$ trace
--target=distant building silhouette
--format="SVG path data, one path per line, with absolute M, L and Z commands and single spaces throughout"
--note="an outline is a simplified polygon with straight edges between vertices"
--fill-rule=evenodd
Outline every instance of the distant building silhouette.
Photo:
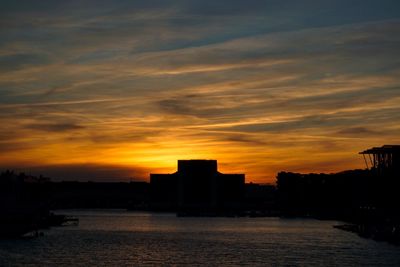
M 240 208 L 243 202 L 245 183 L 245 174 L 223 174 L 217 171 L 217 160 L 178 160 L 178 171 L 172 174 L 150 174 L 150 182 L 152 206 L 156 209 L 168 209 L 172 210 L 176 209 L 181 212 L 194 213 L 202 214 L 234 211 Z
M 51 185 L 51 200 L 52 208 L 57 209 L 82 208 L 112 208 L 135 209 L 142 210 L 147 208 L 149 184 L 145 182 L 89 182 L 67 181 L 63 181 L 61 182 L 53 182 Z
M 400 244 L 400 168 L 400 145 L 385 145 L 381 147 L 374 147 L 361 152 L 368 169 L 358 170 L 350 170 L 338 173 L 326 174 L 322 173 L 318 174 L 313 173 L 305 174 L 286 172 L 280 172 L 277 176 L 277 199 L 279 212 L 285 216 L 310 216 L 325 219 L 343 220 L 352 224 L 338 227 L 338 228 L 358 233 L 362 236 L 369 237 L 379 240 L 385 240 L 393 243 Z
M 400 145 L 384 145 L 381 147 L 374 147 L 358 153 L 363 155 L 367 168 L 370 168 L 376 171 L 379 176 L 395 176 L 393 175 L 399 176 L 400 172 Z M 367 159 L 365 155 L 369 155 Z
M 376 200 L 376 205 L 377 209 L 386 215 L 395 218 L 400 224 L 400 197 L 399 193 L 400 187 L 400 145 L 384 145 L 381 147 L 376 147 L 360 152 L 363 156 L 367 167 L 373 172 L 377 179 L 374 186 L 375 192 L 373 196 Z
M 22 173 L 18 174 L 8 170 L 0 173 L 0 238 L 7 237 L 19 237 L 29 232 L 34 231 L 40 228 L 50 226 L 48 225 L 49 213 L 49 208 L 47 204 L 48 196 L 48 190 L 49 179 L 41 176 L 40 177 L 36 177 Z

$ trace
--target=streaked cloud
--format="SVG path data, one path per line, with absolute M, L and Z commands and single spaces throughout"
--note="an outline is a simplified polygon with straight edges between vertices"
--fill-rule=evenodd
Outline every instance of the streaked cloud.
M 17 3 L 6 1 L 0 13 L 0 124 L 7 126 L 0 129 L 1 167 L 24 167 L 66 178 L 62 170 L 70 170 L 71 179 L 92 175 L 93 179 L 105 179 L 100 173 L 104 166 L 107 176 L 147 178 L 147 171 L 174 171 L 177 158 L 217 158 L 221 163 L 222 171 L 246 172 L 248 181 L 272 182 L 276 172 L 281 170 L 327 172 L 364 167 L 356 152 L 371 146 L 400 142 L 400 77 L 400 11 L 397 1 L 362 1 L 350 4 L 344 1 L 251 1 L 245 4 L 241 1 L 161 1 L 139 2 L 123 1 L 77 2 L 43 1 L 35 5 L 29 1 Z

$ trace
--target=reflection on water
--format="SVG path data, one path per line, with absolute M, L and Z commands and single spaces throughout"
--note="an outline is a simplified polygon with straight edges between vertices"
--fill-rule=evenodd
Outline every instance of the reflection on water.
M 360 238 L 355 234 L 331 228 L 337 222 L 305 219 L 254 218 L 178 218 L 173 214 L 140 213 L 113 210 L 109 211 L 65 211 L 61 213 L 80 217 L 80 225 L 76 227 L 65 227 L 48 229 L 43 237 L 23 240 L 0 240 L 0 266 L 52 266 L 56 265 L 73 266 L 103 266 L 162 265 L 191 265 L 224 266 L 245 265 L 254 266 L 279 265 L 364 266 L 400 266 L 400 248 L 388 244 Z

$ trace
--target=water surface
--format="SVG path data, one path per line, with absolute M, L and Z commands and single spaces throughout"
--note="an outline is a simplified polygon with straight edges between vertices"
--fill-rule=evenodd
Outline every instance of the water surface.
M 252 218 L 178 218 L 173 214 L 130 212 L 119 210 L 95 211 L 81 211 L 64 211 L 60 213 L 78 216 L 80 220 L 79 226 L 57 227 L 44 231 L 44 236 L 32 239 L 16 240 L 0 240 L 0 266 L 146 266 L 161 265 L 252 266 L 395 266 L 400 266 L 400 248 L 386 243 L 360 238 L 355 234 L 339 230 L 332 227 L 340 222 L 308 219 Z

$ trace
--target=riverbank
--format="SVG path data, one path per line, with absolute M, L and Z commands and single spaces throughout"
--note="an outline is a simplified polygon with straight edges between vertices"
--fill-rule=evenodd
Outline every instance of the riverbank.
M 395 245 L 400 246 L 400 225 L 392 225 L 362 224 L 343 224 L 341 225 L 335 225 L 334 228 L 340 229 L 346 231 L 358 234 L 360 237 L 372 239 L 376 241 L 384 241 Z

